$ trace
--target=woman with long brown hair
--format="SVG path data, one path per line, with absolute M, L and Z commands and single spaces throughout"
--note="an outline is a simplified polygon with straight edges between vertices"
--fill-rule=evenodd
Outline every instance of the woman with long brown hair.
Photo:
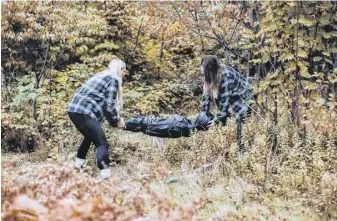
M 242 144 L 241 140 L 242 128 L 242 124 L 245 119 L 250 113 L 250 108 L 247 102 L 251 99 L 252 91 L 249 87 L 249 83 L 247 78 L 243 76 L 231 67 L 220 63 L 220 61 L 218 57 L 214 55 L 205 55 L 201 62 L 200 71 L 204 76 L 203 95 L 201 105 L 201 111 L 205 112 L 209 112 L 210 104 L 211 101 L 215 101 L 218 109 L 215 117 L 209 126 L 220 123 L 226 126 L 227 119 L 229 116 L 229 106 L 232 110 L 237 124 L 237 139 L 240 153 L 242 153 Z

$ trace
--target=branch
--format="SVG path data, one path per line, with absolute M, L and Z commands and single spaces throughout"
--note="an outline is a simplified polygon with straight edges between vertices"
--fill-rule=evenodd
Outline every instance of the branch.
M 232 33 L 230 38 L 229 43 L 231 42 L 232 38 L 233 37 L 235 32 L 237 28 L 239 23 L 240 23 L 241 20 L 239 18 L 234 29 Z M 242 6 L 240 13 L 241 14 L 243 10 L 243 8 Z
M 242 59 L 243 61 L 248 62 L 248 60 L 246 58 L 239 55 L 225 43 L 224 37 L 222 36 L 217 35 L 217 34 L 213 28 L 211 28 L 211 29 L 213 33 L 216 37 L 218 41 L 222 46 L 233 54 L 237 57 Z M 202 9 L 204 14 L 205 14 L 206 17 L 209 25 L 211 26 L 209 27 L 212 27 L 211 23 L 207 14 L 204 10 L 205 9 Z
M 230 43 L 238 26 L 238 25 L 240 22 L 240 20 L 238 20 L 234 29 L 230 37 L 229 43 Z
M 174 3 L 173 5 L 171 1 L 170 4 L 176 12 L 180 20 L 182 20 L 181 16 L 178 10 L 174 5 Z
M 207 14 L 202 7 L 202 10 L 207 19 L 207 21 L 208 23 L 211 28 L 212 32 L 219 40 L 220 41 L 222 41 L 223 37 L 224 36 L 218 36 L 218 35 L 213 28 L 212 24 Z
M 52 67 L 54 67 L 59 64 L 59 60 L 61 56 L 60 55 L 64 52 L 64 48 L 63 47 L 60 53 L 59 51 L 59 55 L 57 57 L 56 61 L 49 66 L 49 70 L 51 71 Z M 42 82 L 42 86 L 43 85 L 46 78 L 44 78 Z M 51 62 L 51 59 L 50 60 Z
M 44 60 L 44 63 L 42 69 L 40 70 L 40 74 L 36 74 L 36 88 L 40 87 L 39 86 L 40 81 L 43 76 L 46 66 L 47 58 L 50 47 L 50 44 L 48 44 Z
M 131 57 L 133 57 L 133 54 L 134 56 L 136 50 L 138 46 L 140 31 L 143 23 L 144 17 L 143 17 L 141 21 L 141 23 L 138 29 L 138 32 L 137 33 L 135 46 L 132 52 Z

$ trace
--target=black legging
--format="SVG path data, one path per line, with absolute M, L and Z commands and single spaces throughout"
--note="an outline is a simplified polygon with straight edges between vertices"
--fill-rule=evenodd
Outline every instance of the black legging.
M 84 138 L 78 150 L 77 157 L 81 159 L 85 159 L 92 142 L 96 147 L 97 151 L 96 155 L 97 159 L 97 164 L 99 169 L 103 169 L 108 168 L 109 162 L 110 162 L 108 153 L 109 143 L 108 143 L 105 135 L 101 125 L 98 121 L 85 114 L 75 113 L 68 112 L 69 118 L 84 137 Z

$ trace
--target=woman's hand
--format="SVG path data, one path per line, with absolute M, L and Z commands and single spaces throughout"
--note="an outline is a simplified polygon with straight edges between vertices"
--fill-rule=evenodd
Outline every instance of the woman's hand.
M 123 118 L 119 118 L 121 119 L 117 121 L 117 124 L 118 128 L 125 129 L 126 129 L 126 126 L 124 122 Z
M 209 121 L 206 127 L 208 128 L 206 129 L 208 129 L 214 126 L 215 125 L 215 121 L 214 120 L 210 120 L 212 121 Z

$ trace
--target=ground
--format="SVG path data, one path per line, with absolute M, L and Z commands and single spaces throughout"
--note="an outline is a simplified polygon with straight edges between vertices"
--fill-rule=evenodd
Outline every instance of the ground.
M 143 135 L 137 134 L 133 139 L 130 133 L 121 138 L 128 142 L 137 142 L 137 145 L 164 145 L 160 148 L 153 148 L 151 152 L 155 157 L 147 156 L 142 158 L 138 155 L 127 163 L 117 164 L 112 168 L 112 178 L 108 180 L 101 180 L 94 165 L 90 160 L 86 168 L 80 171 L 73 168 L 74 152 L 64 154 L 61 150 L 58 155 L 48 158 L 45 162 L 34 161 L 39 153 L 2 154 L 2 220 L 9 220 L 311 220 L 334 219 L 334 214 L 330 212 L 325 214 L 309 201 L 305 194 L 289 189 L 290 196 L 285 188 L 278 190 L 276 183 L 274 189 L 265 184 L 253 182 L 246 176 L 241 177 L 238 173 L 227 173 L 215 162 L 196 168 L 189 168 L 183 164 L 179 166 L 168 163 L 165 146 L 177 145 L 176 141 L 170 144 L 157 139 L 153 140 Z M 284 194 L 280 194 L 283 190 Z

